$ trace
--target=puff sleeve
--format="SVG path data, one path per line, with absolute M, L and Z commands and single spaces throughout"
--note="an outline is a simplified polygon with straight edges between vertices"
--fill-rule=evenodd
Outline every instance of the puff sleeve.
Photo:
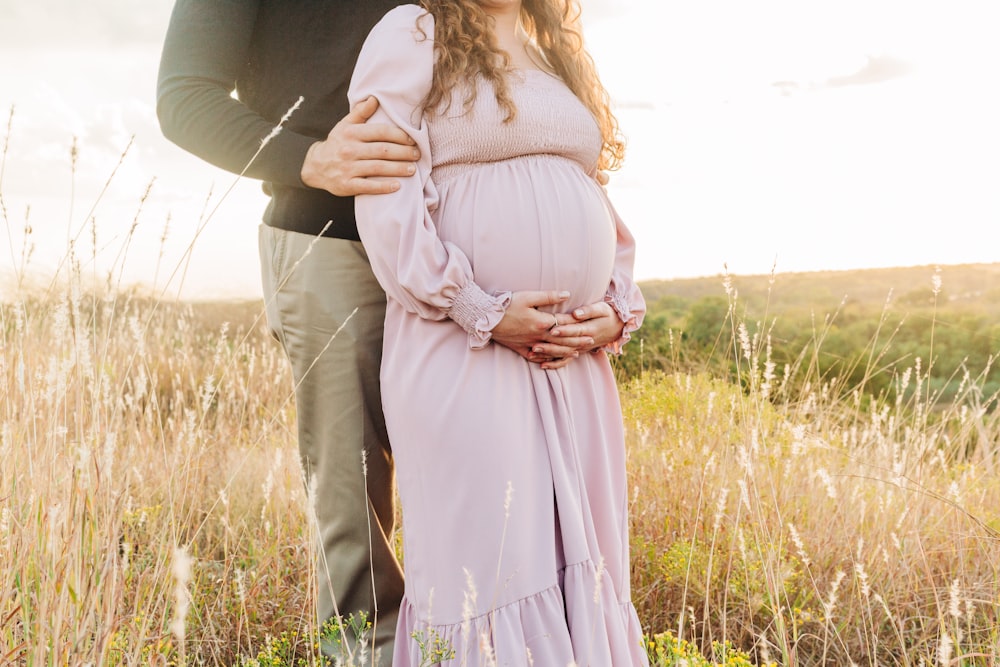
M 421 105 L 431 87 L 434 59 L 434 25 L 432 16 L 416 6 L 404 5 L 392 10 L 373 28 L 362 48 L 348 94 L 351 107 L 372 95 L 379 100 L 379 109 L 369 122 L 394 124 L 412 136 L 421 154 L 414 175 L 400 180 L 400 189 L 390 194 L 357 196 L 355 206 L 359 233 L 377 279 L 390 298 L 399 302 L 406 310 L 426 319 L 439 320 L 450 318 L 469 332 L 470 347 L 481 348 L 488 344 L 491 330 L 501 320 L 510 301 L 510 293 L 488 294 L 475 283 L 471 264 L 461 249 L 439 238 L 430 214 L 437 207 L 438 195 L 431 177 L 431 148 Z

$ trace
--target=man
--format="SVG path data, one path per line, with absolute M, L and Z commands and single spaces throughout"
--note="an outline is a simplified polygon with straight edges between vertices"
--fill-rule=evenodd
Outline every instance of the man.
M 385 296 L 372 275 L 354 223 L 353 195 L 389 193 L 399 187 L 398 179 L 412 175 L 418 154 L 411 139 L 396 127 L 364 124 L 378 106 L 372 98 L 349 111 L 346 93 L 358 52 L 371 27 L 391 8 L 406 3 L 389 0 L 282 0 L 177 0 L 167 32 L 159 71 L 157 110 L 164 136 L 188 151 L 220 167 L 261 180 L 271 198 L 259 229 L 261 266 L 268 323 L 289 357 L 295 386 L 300 456 L 311 488 L 321 547 L 318 554 L 318 621 L 363 612 L 376 621 L 375 646 L 380 653 L 379 665 L 389 665 L 403 579 L 390 542 L 393 525 L 393 468 L 381 410 L 379 376 Z M 502 322 L 493 330 L 493 340 L 546 367 L 557 367 L 620 336 L 622 324 L 607 304 L 599 303 L 558 318 L 535 308 L 564 300 L 556 292 L 517 292 Z M 288 114 L 280 132 L 273 134 L 276 124 Z

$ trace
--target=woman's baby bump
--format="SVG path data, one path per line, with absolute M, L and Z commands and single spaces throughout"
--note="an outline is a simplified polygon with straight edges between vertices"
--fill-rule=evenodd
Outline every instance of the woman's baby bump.
M 564 159 L 536 157 L 491 164 L 464 173 L 439 186 L 440 204 L 434 215 L 440 237 L 462 249 L 471 261 L 477 283 L 487 291 L 541 289 L 567 290 L 572 294 L 570 307 L 600 300 L 607 288 L 614 260 L 616 238 L 612 218 L 597 184 L 576 164 Z

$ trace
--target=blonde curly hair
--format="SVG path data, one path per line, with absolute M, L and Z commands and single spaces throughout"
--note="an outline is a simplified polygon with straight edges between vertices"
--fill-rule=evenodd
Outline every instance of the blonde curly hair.
M 480 77 L 492 84 L 498 104 L 507 112 L 507 123 L 515 118 L 517 110 L 512 98 L 507 77 L 510 67 L 510 56 L 500 48 L 492 30 L 492 19 L 476 0 L 421 0 L 419 4 L 434 17 L 436 59 L 431 90 L 424 102 L 425 109 L 436 110 L 446 109 L 455 87 Z M 620 168 L 624 154 L 624 143 L 617 120 L 610 110 L 610 97 L 598 78 L 593 60 L 585 49 L 580 24 L 580 10 L 577 0 L 522 0 L 520 19 L 522 27 L 549 67 L 557 75 L 592 113 L 599 127 L 603 141 L 598 170 L 612 170 Z M 466 110 L 475 102 L 476 86 L 468 86 L 464 103 Z

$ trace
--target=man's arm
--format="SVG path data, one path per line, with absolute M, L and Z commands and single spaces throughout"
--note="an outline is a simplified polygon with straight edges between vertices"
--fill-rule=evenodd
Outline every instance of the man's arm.
M 270 122 L 232 97 L 241 69 L 249 58 L 249 47 L 258 11 L 258 1 L 224 2 L 216 0 L 178 0 L 173 9 L 162 52 L 157 83 L 157 113 L 164 136 L 182 148 L 219 167 L 235 173 L 242 173 L 275 126 Z M 284 131 L 272 139 L 246 172 L 248 176 L 289 185 L 302 186 L 298 175 L 306 152 L 315 139 Z
M 284 128 L 261 149 L 261 142 L 272 133 L 275 124 L 232 97 L 240 71 L 249 58 L 249 47 L 258 13 L 258 1 L 224 2 L 217 0 L 178 0 L 172 13 L 162 53 L 157 86 L 157 112 L 164 135 L 184 149 L 221 168 L 251 177 L 295 187 L 318 187 L 342 196 L 394 187 L 380 182 L 366 183 L 367 176 L 407 176 L 413 156 L 413 142 L 397 128 L 374 125 L 358 128 L 375 111 L 371 104 L 353 111 L 322 140 Z

